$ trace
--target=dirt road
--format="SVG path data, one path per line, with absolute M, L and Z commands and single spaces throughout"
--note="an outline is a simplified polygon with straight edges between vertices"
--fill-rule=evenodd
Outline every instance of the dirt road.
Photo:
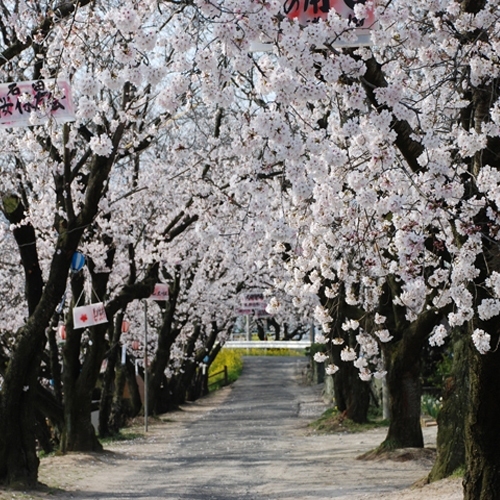
M 161 499 L 176 500 L 384 500 L 420 500 L 426 498 L 437 500 L 460 500 L 462 496 L 459 480 L 440 482 L 421 489 L 404 490 L 428 473 L 431 464 L 425 460 L 401 462 L 386 461 L 370 462 L 356 460 L 356 456 L 375 447 L 384 439 L 385 429 L 358 434 L 313 435 L 306 425 L 324 410 L 317 388 L 301 384 L 300 373 L 305 361 L 301 358 L 250 357 L 245 359 L 244 374 L 235 384 L 199 402 L 185 405 L 181 411 L 166 415 L 165 419 L 153 422 L 147 436 L 130 441 L 113 443 L 103 455 L 73 454 L 62 457 L 51 457 L 42 461 L 40 480 L 53 488 L 42 497 L 33 495 L 15 498 L 39 498 L 129 500 Z M 435 442 L 435 428 L 428 428 L 424 430 L 426 444 L 431 445 Z

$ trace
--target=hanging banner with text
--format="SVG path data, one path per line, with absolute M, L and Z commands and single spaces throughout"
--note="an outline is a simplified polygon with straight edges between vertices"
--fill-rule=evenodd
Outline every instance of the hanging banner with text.
M 157 283 L 152 294 L 149 296 L 149 300 L 162 301 L 168 300 L 169 294 L 169 288 L 167 284 Z
M 43 124 L 53 120 L 59 123 L 74 121 L 76 118 L 71 97 L 71 89 L 68 81 L 61 79 L 45 79 L 47 80 L 25 81 L 0 84 L 0 127 L 19 127 Z
M 331 45 L 339 47 L 356 47 L 372 45 L 371 39 L 370 30 L 376 24 L 375 11 L 376 0 L 371 1 L 366 8 L 366 14 L 364 18 L 357 20 L 354 9 L 356 5 L 365 5 L 368 0 L 285 0 L 283 4 L 283 14 L 291 20 L 296 19 L 303 26 L 323 20 L 327 20 L 329 11 L 333 10 L 343 18 L 348 19 L 351 23 L 356 39 L 348 42 L 347 41 L 335 40 Z M 254 40 L 250 45 L 250 52 L 267 52 L 273 50 L 273 45 L 269 43 L 262 43 Z
M 91 326 L 108 322 L 103 302 L 88 305 L 76 307 L 73 308 L 73 321 L 75 329 L 79 328 L 83 328 Z
M 358 42 L 346 43 L 341 42 L 339 45 L 350 46 L 357 46 L 370 45 L 370 29 L 375 23 L 375 0 L 366 8 L 366 15 L 363 19 L 357 20 L 354 9 L 356 5 L 365 5 L 367 0 L 286 0 L 283 6 L 284 13 L 290 19 L 297 19 L 301 25 L 317 22 L 321 19 L 326 21 L 329 11 L 332 9 L 342 17 L 349 20 L 354 27 Z M 332 45 L 337 45 L 337 42 Z
M 256 317 L 268 317 L 271 315 L 266 311 L 267 303 L 263 294 L 257 292 L 255 293 L 249 293 L 243 294 L 240 298 L 240 307 L 236 309 L 236 315 L 252 315 Z

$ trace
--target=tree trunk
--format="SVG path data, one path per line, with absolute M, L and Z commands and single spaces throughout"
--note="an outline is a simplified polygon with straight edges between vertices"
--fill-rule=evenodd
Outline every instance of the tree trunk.
M 424 339 L 409 339 L 405 337 L 397 343 L 385 346 L 384 352 L 385 356 L 387 373 L 386 377 L 389 396 L 389 403 L 390 423 L 387 436 L 379 449 L 391 449 L 411 447 L 422 448 L 424 445 L 420 419 L 421 413 L 421 385 L 420 381 L 421 361 L 421 354 Z
M 104 355 L 105 345 L 104 337 L 107 327 L 106 323 L 87 328 L 90 340 L 86 346 L 82 346 L 83 328 L 74 329 L 71 318 L 66 327 L 67 337 L 63 350 L 64 367 L 63 374 L 65 428 L 61 440 L 61 451 L 64 453 L 72 451 L 101 451 L 102 447 L 98 440 L 91 422 L 92 397 Z M 72 276 L 73 297 L 81 297 L 84 284 L 83 274 Z M 101 282 L 92 286 L 100 296 L 104 296 L 105 284 Z M 84 354 L 84 359 L 81 363 L 82 350 Z M 87 299 L 92 302 L 92 296 Z M 105 277 L 104 282 L 108 281 Z
M 169 299 L 167 303 L 167 309 L 164 316 L 162 326 L 158 334 L 158 343 L 157 350 L 149 371 L 148 402 L 148 407 L 152 415 L 161 413 L 162 399 L 162 385 L 165 379 L 164 373 L 170 358 L 170 350 L 181 330 L 174 327 L 174 317 L 178 295 L 180 290 L 180 276 L 178 273 L 170 289 Z
M 128 418 L 132 418 L 138 415 L 142 406 L 141 398 L 136 380 L 135 367 L 127 357 L 126 365 L 117 365 L 116 370 L 115 387 L 109 420 L 109 430 L 111 434 L 118 433 L 120 429 L 124 426 Z M 128 399 L 123 396 L 125 386 L 128 388 Z
M 379 450 L 413 447 L 419 448 L 424 446 L 421 424 L 421 370 L 423 347 L 434 327 L 441 321 L 442 315 L 438 314 L 431 308 L 422 310 L 415 321 L 410 323 L 406 318 L 406 308 L 394 304 L 392 299 L 400 293 L 400 283 L 392 277 L 388 277 L 380 303 L 385 305 L 380 308 L 383 315 L 387 317 L 387 326 L 394 339 L 387 343 L 382 344 L 387 373 L 386 378 L 389 397 L 389 411 L 390 423 L 387 435 Z
M 351 363 L 347 363 L 340 361 L 340 369 L 334 376 L 334 395 L 335 403 L 339 411 L 344 413 L 345 417 L 357 423 L 366 423 L 368 420 L 368 412 L 370 401 L 370 388 L 368 383 L 363 381 L 359 377 L 359 370 Z
M 87 356 L 83 365 L 79 363 L 80 343 L 80 338 L 75 339 L 75 346 L 71 345 L 70 337 L 81 337 L 71 328 L 67 328 L 68 335 L 65 347 L 65 361 L 63 375 L 64 397 L 64 412 L 65 426 L 61 441 L 61 451 L 65 453 L 71 451 L 101 451 L 102 447 L 97 438 L 91 422 L 92 396 L 102 360 L 104 348 L 104 328 L 100 325 L 92 328 L 102 330 L 91 335 L 92 343 L 88 348 Z M 70 346 L 74 351 L 69 356 Z
M 37 483 L 39 461 L 36 451 L 35 415 L 35 405 L 36 389 L 38 382 L 38 368 L 40 361 L 40 353 L 43 347 L 43 337 L 39 335 L 33 343 L 33 333 L 26 326 L 21 332 L 22 337 L 16 349 L 14 356 L 9 363 L 4 379 L 1 402 L 0 459 L 0 481 L 12 487 L 34 487 Z
M 464 500 L 500 500 L 500 434 L 498 430 L 498 423 L 500 416 L 500 348 L 481 355 L 469 340 L 470 358 L 470 396 L 465 430 L 466 442 L 466 472 L 464 480 Z M 495 345 L 492 341 L 493 350 Z
M 452 333 L 453 351 L 453 363 L 451 373 L 445 383 L 443 398 L 443 405 L 438 415 L 437 452 L 436 460 L 428 478 L 429 482 L 439 480 L 450 476 L 457 470 L 465 466 L 465 423 L 468 404 L 469 388 L 468 345 L 470 341 L 464 328 L 460 329 L 456 328 Z
M 207 369 L 205 366 L 205 375 L 202 368 L 198 368 L 195 373 L 191 380 L 191 382 L 187 390 L 186 397 L 186 401 L 194 401 L 200 398 L 204 393 L 205 382 L 207 374 Z
M 16 487 L 36 487 L 39 461 L 36 453 L 36 445 L 34 428 L 35 420 L 35 413 L 34 409 L 41 354 L 46 341 L 45 329 L 49 324 L 52 315 L 63 294 L 75 242 L 66 236 L 58 241 L 58 249 L 53 258 L 49 278 L 42 297 L 25 325 L 17 332 L 17 341 L 5 373 L 2 394 L 0 412 L 0 483 Z M 80 238 L 75 231 L 71 238 Z
M 120 352 L 121 325 L 124 317 L 124 313 L 119 313 L 117 317 L 116 323 L 113 329 L 113 336 L 111 340 L 111 345 L 108 351 L 107 363 L 102 382 L 102 389 L 100 402 L 99 423 L 99 436 L 102 437 L 110 436 L 112 433 L 109 427 L 109 419 L 113 402 L 114 388 L 115 379 L 117 378 L 116 368 Z M 125 377 L 123 377 L 123 386 L 125 383 Z
M 109 408 L 105 408 L 108 414 L 103 418 L 101 418 L 103 410 L 102 401 L 103 403 L 103 397 L 101 397 L 100 417 L 99 426 L 99 434 L 101 437 L 106 436 L 110 436 L 118 433 L 125 424 L 127 418 L 130 414 L 130 401 L 127 401 L 123 396 L 127 380 L 125 367 L 121 366 L 117 366 L 115 371 L 114 390 L 110 395 Z M 104 430 L 106 434 L 103 433 Z

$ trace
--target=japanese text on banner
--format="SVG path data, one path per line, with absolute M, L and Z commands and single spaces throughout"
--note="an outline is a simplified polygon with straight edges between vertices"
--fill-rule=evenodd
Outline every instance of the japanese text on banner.
M 76 117 L 71 97 L 71 91 L 69 83 L 65 80 L 46 79 L 48 80 L 25 81 L 0 84 L 0 127 L 12 127 L 36 125 L 46 123 L 52 119 L 59 123 L 74 121 Z

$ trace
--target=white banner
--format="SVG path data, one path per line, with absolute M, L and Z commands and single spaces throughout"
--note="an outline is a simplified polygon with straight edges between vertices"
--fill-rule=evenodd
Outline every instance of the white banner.
M 264 298 L 263 294 L 255 292 L 256 293 L 247 293 L 241 296 L 240 301 L 241 307 L 242 309 L 261 310 L 265 310 L 267 306 L 267 302 Z
M 91 326 L 108 322 L 105 311 L 104 304 L 102 302 L 73 308 L 73 321 L 75 329 L 79 328 L 83 328 Z
M 153 293 L 151 294 L 149 298 L 150 300 L 163 301 L 168 300 L 169 294 L 169 288 L 167 284 L 157 283 L 155 286 Z
M 59 123 L 75 121 L 76 117 L 71 97 L 71 90 L 69 82 L 63 79 L 43 79 L 34 81 L 24 81 L 0 84 L 0 127 L 8 127 L 27 126 L 46 123 L 52 119 Z M 30 121 L 31 115 L 36 115 L 35 121 Z

